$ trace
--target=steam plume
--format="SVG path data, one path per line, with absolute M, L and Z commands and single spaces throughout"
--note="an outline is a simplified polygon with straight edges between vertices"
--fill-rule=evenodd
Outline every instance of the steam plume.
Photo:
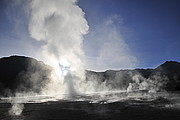
M 24 104 L 21 103 L 22 101 L 15 98 L 14 97 L 11 101 L 12 106 L 9 110 L 9 115 L 14 116 L 18 116 L 22 114 L 24 108 Z
M 138 60 L 134 54 L 133 55 L 130 46 L 129 46 L 124 38 L 127 36 L 123 34 L 123 31 L 128 31 L 124 28 L 123 24 L 123 20 L 121 16 L 117 15 L 113 15 L 104 20 L 99 24 L 90 30 L 90 31 L 86 38 L 88 40 L 84 43 L 86 50 L 85 48 L 86 54 L 89 54 L 87 62 L 86 67 L 91 70 L 102 71 L 109 69 L 121 69 L 134 68 L 137 66 Z
M 13 105 L 12 103 L 12 108 L 9 110 L 9 114 L 13 116 L 17 116 L 21 115 L 22 112 L 24 107 L 24 104 L 22 104 L 14 103 Z
M 83 39 L 83 35 L 87 33 L 89 28 L 86 20 L 84 17 L 84 12 L 76 5 L 77 1 L 75 0 L 32 0 L 31 5 L 31 14 L 30 18 L 29 27 L 30 36 L 35 39 L 35 40 L 44 42 L 44 45 L 38 55 L 39 56 L 43 57 L 43 61 L 44 61 L 52 66 L 56 68 L 56 72 L 58 72 L 58 69 L 59 63 L 63 65 L 64 61 L 69 64 L 75 75 L 80 78 L 81 80 L 84 75 L 84 71 L 83 62 L 84 54 L 82 49 Z

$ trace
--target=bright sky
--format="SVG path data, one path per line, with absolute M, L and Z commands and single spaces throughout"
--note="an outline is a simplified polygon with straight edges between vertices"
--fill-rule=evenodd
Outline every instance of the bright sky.
M 180 1 L 178 0 L 79 0 L 78 4 L 82 9 L 85 13 L 86 20 L 88 21 L 89 28 L 89 32 L 84 38 L 84 48 L 87 64 L 87 69 L 101 70 L 110 69 L 142 68 L 155 67 L 160 64 L 168 60 L 180 61 L 180 14 Z M 33 52 L 34 52 L 44 43 L 32 40 L 29 36 L 28 29 L 28 19 L 26 8 L 22 3 L 14 3 L 13 0 L 0 0 L 0 14 L 1 12 L 0 21 L 0 57 L 13 55 L 14 54 L 20 55 L 33 56 Z

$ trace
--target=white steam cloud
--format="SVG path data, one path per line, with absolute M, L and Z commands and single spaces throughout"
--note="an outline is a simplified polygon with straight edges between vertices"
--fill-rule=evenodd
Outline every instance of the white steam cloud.
M 89 69 L 99 71 L 103 71 L 109 69 L 123 69 L 132 68 L 136 67 L 138 61 L 137 59 L 132 53 L 122 34 L 122 31 L 125 30 L 123 26 L 123 22 L 122 18 L 118 15 L 114 15 L 104 20 L 101 24 L 96 26 L 97 27 L 92 28 L 86 38 L 87 40 L 86 45 L 85 43 L 86 53 L 89 55 L 88 58 L 86 67 Z M 91 41 L 90 43 L 87 41 Z
M 22 104 L 22 101 L 18 99 L 14 98 L 13 97 L 10 101 L 12 105 L 12 106 L 9 110 L 9 115 L 14 116 L 20 116 L 22 113 L 24 108 L 24 104 Z
M 68 66 L 72 72 L 69 74 L 73 74 L 80 79 L 84 79 L 84 64 L 83 66 L 84 53 L 82 49 L 83 39 L 83 35 L 87 33 L 89 27 L 85 18 L 84 17 L 84 13 L 76 4 L 77 0 L 32 0 L 31 5 L 31 13 L 29 25 L 29 30 L 31 37 L 38 41 L 43 41 L 44 45 L 40 51 L 37 55 L 39 58 L 43 59 L 44 62 L 54 67 L 57 74 L 61 74 L 60 66 L 58 65 Z M 60 79 L 66 79 L 64 78 L 60 78 L 61 77 L 58 75 L 53 74 L 55 75 L 52 75 L 52 80 L 48 87 L 55 88 L 56 88 L 55 85 L 60 84 L 65 84 L 66 82 L 61 81 L 61 83 L 58 83 L 60 82 L 55 80 Z M 54 76 L 56 76 L 60 77 L 58 78 Z M 59 86 L 56 87 L 59 88 Z
M 103 91 L 107 91 L 111 89 L 107 85 L 109 84 L 106 80 L 101 83 L 96 76 L 92 78 L 94 80 L 85 81 L 85 73 L 84 71 L 85 67 L 89 69 L 96 70 L 115 69 L 132 68 L 136 66 L 137 59 L 132 54 L 128 45 L 125 41 L 121 33 L 120 29 L 123 23 L 122 18 L 117 15 L 112 16 L 105 20 L 99 25 L 94 28 L 90 34 L 88 39 L 90 48 L 85 50 L 92 50 L 93 58 L 94 59 L 88 58 L 88 62 L 87 62 L 84 55 L 83 46 L 83 35 L 87 34 L 89 27 L 82 10 L 77 4 L 77 0 L 30 0 L 24 5 L 31 5 L 27 7 L 31 9 L 25 13 L 29 13 L 29 21 L 28 28 L 30 37 L 40 43 L 41 47 L 37 53 L 35 57 L 43 61 L 51 66 L 55 69 L 50 76 L 50 81 L 42 85 L 42 94 L 62 94 L 66 93 L 72 96 L 78 93 L 94 92 Z M 22 77 L 30 79 L 35 87 L 32 88 L 32 94 L 39 86 L 37 85 L 38 81 L 42 81 L 45 79 L 40 77 L 42 73 L 42 76 L 47 73 L 42 72 L 34 72 L 28 71 L 28 74 L 23 74 Z M 28 67 L 32 68 L 37 65 L 32 64 Z M 23 0 L 18 0 L 17 3 L 21 3 Z
M 87 21 L 86 21 L 84 17 L 84 13 L 82 11 L 76 4 L 76 0 L 33 0 L 31 4 L 32 11 L 31 14 L 31 19 L 29 25 L 29 30 L 31 37 L 37 40 L 46 42 L 44 47 L 43 45 L 43 52 L 46 52 L 47 57 L 54 57 L 58 60 L 65 59 L 69 62 L 70 62 L 71 66 L 78 66 L 82 64 L 82 60 L 80 58 L 84 57 L 83 56 L 82 45 L 83 39 L 83 35 L 87 33 L 88 29 Z
M 12 116 L 17 116 L 21 115 L 22 112 L 24 107 L 24 104 L 22 104 L 15 103 L 11 105 L 13 106 L 12 107 L 9 111 L 9 114 Z

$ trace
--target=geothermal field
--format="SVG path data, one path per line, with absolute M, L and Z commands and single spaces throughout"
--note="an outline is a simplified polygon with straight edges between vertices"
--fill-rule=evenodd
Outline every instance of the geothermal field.
M 90 120 L 92 119 L 96 120 L 103 119 L 115 119 L 113 120 L 119 119 L 126 120 L 133 119 L 137 120 L 142 119 L 153 120 L 151 119 L 179 120 L 180 116 L 180 106 L 179 102 L 180 98 L 179 93 L 154 93 L 150 94 L 138 91 L 136 92 L 127 93 L 125 92 L 117 92 L 95 93 L 82 96 L 75 96 L 72 98 L 66 98 L 65 96 L 61 98 L 50 96 L 33 96 L 25 97 L 5 98 L 1 98 L 0 109 L 0 115 L 1 115 L 0 119 L 5 120 L 47 120 L 51 119 L 56 120 L 66 119 L 71 120 L 71 119 L 75 120 L 84 119 Z
M 180 96 L 179 89 L 180 91 L 179 81 L 171 80 L 172 76 L 180 77 L 179 71 L 180 67 L 180 63 L 173 61 L 169 61 L 161 65 L 154 69 L 145 69 L 123 70 L 115 71 L 111 70 L 103 72 L 85 71 L 85 79 L 79 82 L 78 77 L 74 75 L 72 71 L 66 71 L 58 80 L 52 82 L 51 77 L 47 76 L 50 71 L 50 67 L 41 62 L 34 59 L 22 56 L 10 56 L 12 57 L 1 58 L 0 63 L 1 67 L 0 71 L 1 87 L 0 91 L 1 95 L 0 100 L 0 119 L 5 120 L 45 120 L 54 119 L 52 120 L 71 119 L 93 119 L 97 120 L 102 119 L 121 119 L 125 120 L 134 119 L 136 120 L 143 119 L 151 120 L 152 119 L 179 120 L 180 116 Z M 27 69 L 30 61 L 31 70 Z M 18 75 L 14 73 L 21 73 L 23 70 L 23 74 Z M 13 67 L 15 66 L 19 66 L 19 70 Z
M 147 1 L 143 0 L 47 0 L 0 0 L 0 98 L 0 120 L 180 120 L 180 53 L 180 33 L 180 9 L 178 0 L 169 1 L 167 0 L 151 0 Z

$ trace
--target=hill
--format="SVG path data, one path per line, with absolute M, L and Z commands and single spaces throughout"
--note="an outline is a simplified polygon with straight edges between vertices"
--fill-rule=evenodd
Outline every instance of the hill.
M 109 89 L 116 89 L 127 90 L 129 86 L 130 87 L 133 89 L 147 90 L 153 90 L 158 91 L 162 90 L 173 91 L 179 91 L 180 89 L 180 63 L 175 61 L 168 61 L 166 62 L 154 69 L 144 69 L 124 70 L 108 70 L 104 72 L 98 72 L 90 71 L 86 71 L 86 79 L 90 81 L 97 81 L 97 87 L 104 82 Z
M 16 92 L 22 91 L 26 92 L 30 92 L 32 90 L 38 93 L 41 89 L 43 85 L 44 86 L 49 79 L 49 77 L 48 77 L 51 72 L 51 68 L 43 63 L 43 62 L 38 61 L 35 59 L 29 57 L 19 56 L 12 56 L 8 57 L 5 57 L 0 59 L 0 95 L 7 96 L 12 95 Z
M 102 89 L 102 85 L 108 88 L 108 90 L 144 90 L 153 91 L 151 90 L 159 91 L 163 90 L 172 91 L 176 91 L 180 90 L 180 63 L 175 61 L 168 61 L 154 69 L 145 69 L 123 70 L 108 70 L 104 72 L 100 72 L 90 71 L 86 70 L 86 81 L 92 81 L 95 86 L 97 90 L 97 91 Z M 13 95 L 17 92 L 21 91 L 25 92 L 29 92 L 34 91 L 32 92 L 38 93 L 40 92 L 42 87 L 45 86 L 50 79 L 49 76 L 51 74 L 52 68 L 44 63 L 33 58 L 22 56 L 11 56 L 9 57 L 5 57 L 0 59 L 0 95 L 5 96 Z

